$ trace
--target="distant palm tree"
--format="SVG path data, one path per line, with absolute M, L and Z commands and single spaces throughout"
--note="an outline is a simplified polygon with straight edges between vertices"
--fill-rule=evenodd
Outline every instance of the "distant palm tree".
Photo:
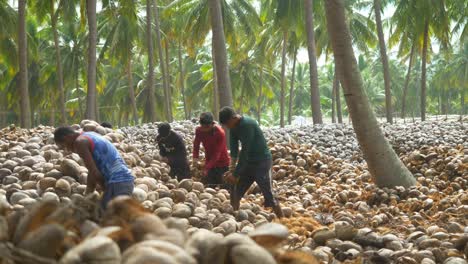
M 100 57 L 103 57 L 107 51 L 109 54 L 109 59 L 114 62 L 119 61 L 125 62 L 126 66 L 121 68 L 127 76 L 128 98 L 130 103 L 130 107 L 132 111 L 134 125 L 138 124 L 138 112 L 136 103 L 132 69 L 133 50 L 136 44 L 139 32 L 143 30 L 140 22 L 137 16 L 137 7 L 134 1 L 130 0 L 121 0 L 117 6 L 115 3 L 109 2 L 103 5 L 103 15 L 107 16 L 104 25 L 109 27 L 107 36 L 105 36 L 105 42 L 102 48 Z

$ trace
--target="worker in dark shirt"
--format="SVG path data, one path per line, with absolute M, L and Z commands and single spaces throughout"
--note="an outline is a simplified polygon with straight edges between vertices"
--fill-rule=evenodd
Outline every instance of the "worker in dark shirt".
M 224 175 L 224 180 L 232 184 L 231 195 L 231 203 L 235 210 L 238 210 L 242 198 L 253 182 L 257 183 L 263 194 L 265 207 L 271 207 L 275 213 L 279 218 L 283 216 L 282 210 L 278 201 L 274 196 L 272 188 L 271 170 L 272 164 L 272 156 L 263 133 L 256 121 L 248 117 L 238 115 L 231 107 L 224 107 L 219 114 L 219 120 L 221 124 L 229 129 L 230 137 L 230 151 L 231 161 L 229 171 Z M 243 147 L 239 154 L 239 141 Z
M 170 174 L 171 177 L 176 177 L 180 181 L 187 178 L 190 178 L 190 170 L 187 158 L 187 153 L 185 145 L 183 139 L 180 135 L 173 131 L 168 123 L 161 123 L 158 127 L 158 135 L 156 138 L 156 140 L 160 150 L 160 154 L 165 162 L 168 163 L 171 169 Z
M 213 116 L 210 112 L 202 113 L 199 120 L 200 126 L 197 127 L 195 133 L 195 137 L 193 145 L 193 161 L 194 165 L 198 162 L 199 156 L 200 143 L 202 143 L 205 151 L 205 161 L 204 176 L 201 181 L 207 186 L 214 187 L 223 187 L 223 174 L 228 171 L 229 161 L 229 157 L 226 144 L 225 132 L 221 127 L 215 124 Z

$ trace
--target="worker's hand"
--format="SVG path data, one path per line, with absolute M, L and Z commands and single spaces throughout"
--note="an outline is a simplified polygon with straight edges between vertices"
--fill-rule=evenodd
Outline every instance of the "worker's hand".
M 223 177 L 223 180 L 227 183 L 232 184 L 236 184 L 238 181 L 238 179 L 230 172 L 226 172 Z
M 95 189 L 93 188 L 91 188 L 87 187 L 85 192 L 85 196 L 91 196 L 95 193 Z
M 231 158 L 230 166 L 229 167 L 229 171 L 232 173 L 230 174 L 234 173 L 235 169 L 237 165 L 237 159 Z
M 199 159 L 198 158 L 193 158 L 192 161 L 192 167 L 195 167 L 193 168 L 197 167 L 197 166 Z

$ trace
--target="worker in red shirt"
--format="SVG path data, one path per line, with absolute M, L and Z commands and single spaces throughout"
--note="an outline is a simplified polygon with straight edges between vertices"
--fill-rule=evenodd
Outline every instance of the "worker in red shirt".
M 229 166 L 230 160 L 227 149 L 225 134 L 224 130 L 220 126 L 216 125 L 212 114 L 208 112 L 201 114 L 199 121 L 200 125 L 196 129 L 193 150 L 193 166 L 198 162 L 199 156 L 200 143 L 202 143 L 205 150 L 205 161 L 204 176 L 201 182 L 210 187 L 223 187 L 223 174 L 229 170 Z

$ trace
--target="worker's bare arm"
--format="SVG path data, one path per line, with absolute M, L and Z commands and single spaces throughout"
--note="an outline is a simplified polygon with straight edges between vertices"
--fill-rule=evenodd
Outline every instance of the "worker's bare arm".
M 75 150 L 78 155 L 82 158 L 88 170 L 87 185 L 86 194 L 94 192 L 98 183 L 104 190 L 104 182 L 103 177 L 101 173 L 98 169 L 93 159 L 91 151 L 91 145 L 88 139 L 84 137 L 78 137 L 75 143 Z

